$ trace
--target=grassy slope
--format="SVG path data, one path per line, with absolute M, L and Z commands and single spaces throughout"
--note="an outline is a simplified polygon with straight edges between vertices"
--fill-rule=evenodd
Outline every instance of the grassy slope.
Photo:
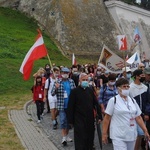
M 35 40 L 37 33 L 36 29 L 38 28 L 35 21 L 32 19 L 30 19 L 18 12 L 7 9 L 0 8 L 0 13 L 0 44 L 0 67 L 2 71 L 0 76 L 2 80 L 0 82 L 0 94 L 4 94 L 10 92 L 18 92 L 19 89 L 23 90 L 27 90 L 29 85 L 31 85 L 31 81 L 32 79 L 27 82 L 23 82 L 21 73 L 19 73 L 19 69 L 23 59 L 27 52 L 33 44 Z M 44 40 L 48 50 L 52 62 L 54 62 L 59 65 L 59 63 L 71 65 L 69 60 L 62 56 L 59 50 L 58 49 L 50 39 L 50 38 L 43 33 Z M 47 58 L 36 61 L 33 70 L 34 73 L 39 67 L 43 67 L 46 63 L 49 63 Z
M 21 144 L 17 136 L 13 127 L 8 118 L 8 111 L 12 109 L 22 109 L 22 108 L 26 101 L 31 100 L 32 96 L 30 89 L 33 83 L 32 75 L 31 76 L 30 80 L 26 81 L 23 80 L 22 75 L 19 71 L 20 66 L 26 54 L 32 45 L 34 44 L 37 33 L 36 29 L 38 28 L 36 21 L 32 18 L 28 18 L 24 15 L 19 12 L 4 8 L 0 8 L 0 72 L 0 107 L 5 106 L 5 109 L 1 110 L 0 108 L 0 150 L 20 150 L 24 149 Z M 43 33 L 43 37 L 51 59 L 52 63 L 59 65 L 71 66 L 71 60 L 69 60 L 63 56 L 55 45 L 46 34 Z M 45 64 L 49 63 L 47 57 L 42 59 L 38 60 L 34 63 L 32 74 L 36 72 L 39 67 L 44 67 Z M 91 60 L 83 59 L 85 60 L 77 60 L 81 63 L 91 62 Z
M 0 8 L 0 65 L 0 71 L 1 69 L 0 78 L 0 107 L 4 106 L 7 107 L 3 110 L 0 110 L 0 149 L 11 150 L 23 150 L 22 146 L 15 132 L 13 127 L 8 118 L 8 111 L 12 109 L 22 109 L 25 102 L 31 99 L 31 93 L 30 89 L 33 83 L 32 76 L 29 81 L 23 81 L 22 75 L 19 71 L 19 69 L 24 57 L 34 42 L 37 34 L 36 30 L 38 27 L 36 23 L 33 19 L 27 17 L 19 12 L 8 9 Z M 49 53 L 52 63 L 56 63 L 58 65 L 64 64 L 65 65 L 71 65 L 71 61 L 62 56 L 58 49 L 50 39 L 50 38 L 43 33 L 43 37 Z M 40 67 L 42 67 L 49 62 L 47 58 L 38 60 L 34 63 L 33 73 Z

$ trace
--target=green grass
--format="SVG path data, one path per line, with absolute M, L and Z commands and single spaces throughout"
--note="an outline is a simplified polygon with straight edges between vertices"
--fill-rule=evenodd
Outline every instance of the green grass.
M 12 109 L 22 109 L 24 104 L 29 100 L 32 99 L 31 86 L 33 85 L 33 81 L 32 74 L 36 72 L 40 67 L 44 67 L 49 62 L 46 57 L 39 60 L 35 61 L 31 75 L 30 80 L 24 82 L 22 74 L 18 71 L 26 54 L 31 47 L 34 43 L 37 35 L 37 30 L 38 28 L 37 23 L 34 19 L 26 17 L 25 15 L 20 13 L 20 12 L 5 8 L 0 8 L 0 66 L 0 107 L 5 106 L 5 109 L 1 110 L 0 108 L 0 150 L 14 150 L 18 149 L 20 150 L 24 149 L 21 144 L 17 136 L 13 127 L 8 118 L 8 111 Z M 57 47 L 51 39 L 43 32 L 43 37 L 50 57 L 52 62 L 58 65 L 64 65 L 71 66 L 71 61 L 63 56 Z
M 28 18 L 23 14 L 19 13 L 21 12 L 5 8 L 0 8 L 0 39 L 0 64 L 1 72 L 0 79 L 1 77 L 0 84 L 0 94 L 12 93 L 16 93 L 25 91 L 29 91 L 31 86 L 32 86 L 33 82 L 32 76 L 29 81 L 23 81 L 22 76 L 22 75 L 19 71 L 20 66 L 26 54 L 31 47 L 34 43 L 37 35 L 37 30 L 38 28 L 37 23 L 34 19 L 30 18 Z M 43 36 L 45 43 L 46 47 L 47 47 L 49 55 L 51 59 L 52 63 L 56 63 L 58 65 L 71 65 L 71 61 L 64 57 L 58 49 L 57 47 L 51 39 L 44 33 L 43 32 Z M 47 58 L 42 58 L 44 59 L 37 60 L 34 64 L 33 70 L 32 74 L 37 71 L 39 67 L 44 67 L 45 64 L 49 62 Z
M 19 71 L 22 62 L 26 54 L 31 47 L 34 43 L 37 35 L 37 28 L 38 30 L 37 22 L 33 18 L 29 18 L 24 15 L 18 11 L 13 10 L 6 8 L 0 8 L 0 66 L 0 107 L 5 106 L 5 109 L 0 110 L 0 150 L 22 150 L 24 149 L 21 144 L 19 140 L 11 123 L 8 118 L 8 111 L 12 109 L 22 109 L 24 104 L 29 100 L 33 99 L 32 98 L 31 88 L 33 84 L 33 80 L 32 76 L 40 67 L 44 67 L 49 62 L 47 57 L 38 60 L 34 62 L 34 64 L 30 79 L 28 81 L 24 81 L 22 75 Z M 72 61 L 63 56 L 57 47 L 51 39 L 45 34 L 47 33 L 42 33 L 51 61 L 57 65 L 62 65 L 70 67 Z M 85 58 L 86 59 L 79 59 L 77 63 L 82 63 L 93 62 Z

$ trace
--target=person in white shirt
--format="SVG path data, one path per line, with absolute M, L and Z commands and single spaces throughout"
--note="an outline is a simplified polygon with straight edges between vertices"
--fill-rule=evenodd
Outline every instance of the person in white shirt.
M 141 116 L 144 122 L 149 120 L 150 109 L 150 105 L 148 97 L 148 95 L 147 91 L 148 87 L 142 83 L 145 79 L 145 75 L 141 69 L 138 69 L 133 72 L 134 83 L 133 81 L 130 85 L 129 93 L 130 97 L 133 97 L 136 101 L 140 108 L 142 113 L 141 112 Z M 140 127 L 138 125 L 137 127 L 137 131 L 138 135 L 136 140 L 135 149 L 133 150 L 137 150 L 141 148 L 142 137 L 143 139 L 144 137 L 144 133 Z
M 51 77 L 48 78 L 45 83 L 44 96 L 44 100 L 46 99 L 46 95 L 48 95 L 48 99 L 50 107 L 51 115 L 53 124 L 53 128 L 54 130 L 57 129 L 57 122 L 56 118 L 58 113 L 57 110 L 57 99 L 56 95 L 54 96 L 52 96 L 51 92 L 54 84 L 58 77 L 59 77 L 60 73 L 60 69 L 58 67 L 54 67 L 53 70 L 53 75 L 52 73 Z
M 150 139 L 150 137 L 143 121 L 140 115 L 141 115 L 141 111 L 138 105 L 135 100 L 130 98 L 129 95 L 129 82 L 128 80 L 124 78 L 121 78 L 116 81 L 116 86 L 118 89 L 118 93 L 120 93 L 116 96 L 111 98 L 109 101 L 105 111 L 105 116 L 103 121 L 102 132 L 102 140 L 105 145 L 108 141 L 107 140 L 108 134 L 107 136 L 109 125 L 110 123 L 110 137 L 112 140 L 114 150 L 134 150 L 135 143 L 137 135 L 137 124 L 141 127 L 144 132 L 146 137 L 149 139 Z

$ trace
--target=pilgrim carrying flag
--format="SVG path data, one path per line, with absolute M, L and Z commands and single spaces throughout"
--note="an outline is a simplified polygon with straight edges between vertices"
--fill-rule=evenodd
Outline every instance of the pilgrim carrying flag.
M 122 51 L 127 50 L 127 40 L 125 35 L 118 35 L 117 38 L 118 40 L 119 50 L 124 50 Z
M 72 55 L 72 65 L 76 65 L 77 61 L 76 63 L 76 59 L 74 53 Z
M 23 61 L 19 71 L 23 74 L 24 81 L 25 80 L 27 80 L 31 77 L 30 76 L 33 66 L 34 61 L 46 56 L 48 54 L 47 51 L 46 46 L 44 44 L 43 38 L 41 33 L 39 29 L 38 31 L 39 33 L 37 37 L 36 41 L 32 47 L 30 49 L 26 55 Z

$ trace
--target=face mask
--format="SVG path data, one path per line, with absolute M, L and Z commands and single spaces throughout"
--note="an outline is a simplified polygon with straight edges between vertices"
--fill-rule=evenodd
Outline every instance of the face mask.
M 57 77 L 59 76 L 59 74 L 55 74 L 54 72 L 54 76 Z
M 129 90 L 123 90 L 123 88 L 121 94 L 124 96 L 129 96 Z
M 141 82 L 145 81 L 145 77 L 142 77 L 139 79 L 140 81 Z
M 82 89 L 83 88 L 87 88 L 89 85 L 88 81 L 82 81 L 81 84 Z
M 92 77 L 88 77 L 88 80 L 91 81 L 92 81 Z
M 128 74 L 126 74 L 127 79 L 130 79 L 131 78 L 131 74 L 126 73 Z
M 77 75 L 79 73 L 77 72 L 73 72 L 74 75 Z
M 109 82 L 109 85 L 113 86 L 114 84 L 115 86 L 115 82 Z
M 102 73 L 99 71 L 97 71 L 97 74 L 100 75 Z
M 44 70 L 49 71 L 50 71 L 50 68 L 47 68 Z
M 64 74 L 63 73 L 62 78 L 66 79 L 70 76 L 68 74 Z

